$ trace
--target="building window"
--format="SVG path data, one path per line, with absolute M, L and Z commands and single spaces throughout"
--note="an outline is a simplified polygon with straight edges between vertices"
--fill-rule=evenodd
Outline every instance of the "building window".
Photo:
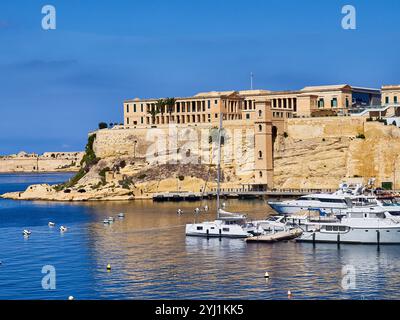
M 246 119 L 250 119 L 250 114 L 248 112 L 246 115 Z
M 127 104 L 126 107 L 126 112 L 129 113 L 129 104 Z
M 388 104 L 389 104 L 389 98 L 387 95 L 385 98 L 385 103 Z
M 262 115 L 262 111 L 260 110 L 258 112 L 260 118 Z
M 263 176 L 263 175 L 262 171 L 259 171 L 259 177 L 262 178 Z
M 263 156 L 263 155 L 262 151 L 259 151 L 258 155 L 259 153 L 259 158 L 262 158 Z
M 398 102 L 398 97 L 396 96 L 394 96 L 394 103 L 397 104 Z
M 337 98 L 333 98 L 331 101 L 331 107 L 333 108 L 337 107 Z
M 129 116 L 127 119 L 127 123 L 129 126 Z
M 135 114 L 136 112 L 136 104 L 133 105 L 134 109 Z
M 215 100 L 214 104 L 217 105 L 218 104 L 218 100 Z
M 324 98 L 323 100 L 322 98 L 318 100 L 318 107 L 320 108 L 324 108 Z
M 141 104 L 141 111 L 143 114 L 143 104 Z
M 207 102 L 208 106 L 208 109 L 210 109 L 210 107 L 211 101 L 209 99 Z
M 346 108 L 349 108 L 349 100 L 347 96 L 346 99 Z
M 259 125 L 259 130 L 261 133 L 262 129 L 262 125 Z
M 141 118 L 141 124 L 145 123 L 144 122 L 144 120 L 142 116 Z

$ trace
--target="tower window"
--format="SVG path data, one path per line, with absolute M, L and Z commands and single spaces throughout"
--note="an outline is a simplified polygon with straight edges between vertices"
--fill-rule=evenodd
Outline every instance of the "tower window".
M 259 151 L 259 158 L 262 158 L 263 156 L 263 155 L 262 151 Z
M 259 130 L 261 133 L 262 129 L 262 125 L 259 125 Z
M 260 110 L 258 112 L 260 118 L 262 115 L 262 111 Z
M 263 175 L 262 171 L 259 171 L 259 177 L 262 178 L 263 176 Z

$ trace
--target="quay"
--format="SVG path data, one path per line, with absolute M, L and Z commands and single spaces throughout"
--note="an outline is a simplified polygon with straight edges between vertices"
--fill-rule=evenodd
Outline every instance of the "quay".
M 337 190 L 329 189 L 275 189 L 263 191 L 254 191 L 239 189 L 235 189 L 221 189 L 220 196 L 226 199 L 238 199 L 242 200 L 257 199 L 274 198 L 278 199 L 283 198 L 290 198 L 297 197 L 313 193 L 331 193 Z M 155 193 L 153 196 L 153 201 L 159 202 L 172 201 L 197 201 L 205 199 L 215 199 L 217 194 L 216 190 L 206 192 L 186 192 L 178 191 L 159 193 Z

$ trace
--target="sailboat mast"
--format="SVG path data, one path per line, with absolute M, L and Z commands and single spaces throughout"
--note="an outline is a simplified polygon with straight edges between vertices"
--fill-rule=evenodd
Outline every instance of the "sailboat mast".
M 219 220 L 220 214 L 220 190 L 221 164 L 221 149 L 222 129 L 222 111 L 220 111 L 219 118 L 218 140 L 218 148 L 217 177 L 217 217 Z

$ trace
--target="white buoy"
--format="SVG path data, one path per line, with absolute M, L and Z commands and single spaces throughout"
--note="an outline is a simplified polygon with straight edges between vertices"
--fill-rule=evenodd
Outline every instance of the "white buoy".
M 48 225 L 50 227 L 54 227 L 55 225 L 55 223 L 53 222 L 49 222 Z
M 69 296 L 68 299 L 69 300 L 74 300 L 74 297 L 73 296 Z
M 292 293 L 289 289 L 288 292 L 289 293 L 287 293 L 289 298 L 293 297 L 292 296 Z
M 207 205 L 205 205 L 204 208 L 205 211 L 209 211 L 207 210 L 209 209 Z
M 67 231 L 67 227 L 63 226 L 61 226 L 60 229 L 61 232 L 66 232 Z
M 200 211 L 200 209 L 198 208 L 197 209 L 196 207 L 195 212 L 197 215 Z
M 269 278 L 269 273 L 267 272 L 265 272 L 264 278 L 268 278 L 267 279 Z
M 120 218 L 124 218 L 125 216 L 125 214 L 123 213 L 119 213 L 118 216 Z
M 26 230 L 26 228 L 23 232 L 23 235 L 26 236 L 26 237 L 31 235 L 31 231 L 30 230 Z

